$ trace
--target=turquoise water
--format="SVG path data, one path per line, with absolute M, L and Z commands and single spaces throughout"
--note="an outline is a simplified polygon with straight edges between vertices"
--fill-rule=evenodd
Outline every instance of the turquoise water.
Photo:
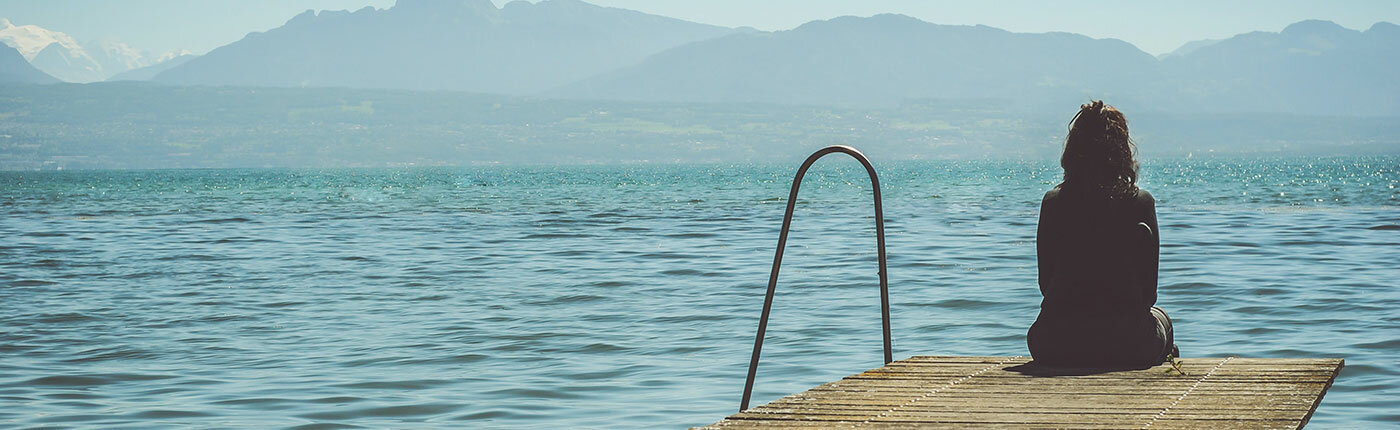
M 222 170 L 3 172 L 0 181 L 0 427 L 395 427 L 590 428 L 681 427 L 715 422 L 737 407 L 793 165 L 506 167 L 379 170 Z M 1400 157 L 1321 159 L 1143 160 L 1143 185 L 1157 196 L 1162 236 L 1160 302 L 1176 320 L 1177 339 L 1185 356 L 1344 357 L 1348 365 L 1312 420 L 1317 426 L 1378 427 L 1400 424 L 1400 267 Z M 1025 355 L 1024 333 L 1037 312 L 1034 235 L 1039 196 L 1056 182 L 1060 170 L 1050 162 L 879 162 L 885 194 L 895 354 Z M 855 162 L 834 159 L 817 165 L 799 203 L 755 394 L 757 404 L 882 364 L 869 186 Z

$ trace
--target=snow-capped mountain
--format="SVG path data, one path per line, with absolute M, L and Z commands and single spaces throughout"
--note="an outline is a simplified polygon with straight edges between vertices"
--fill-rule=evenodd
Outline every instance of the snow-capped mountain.
M 36 68 L 63 81 L 81 83 L 102 81 L 120 73 L 153 65 L 188 53 L 187 51 L 166 53 L 154 56 L 114 39 L 80 42 L 63 32 L 48 29 L 35 25 L 16 25 L 7 19 L 0 18 L 0 41 L 16 50 Z
M 37 68 L 61 80 L 72 82 L 90 82 L 104 79 L 103 67 L 96 59 L 89 55 L 86 49 L 72 37 L 64 33 L 43 28 L 36 25 L 15 25 L 7 19 L 0 18 L 0 41 L 14 48 Z
M 19 51 L 26 59 L 32 59 L 42 50 L 51 44 L 57 43 L 70 49 L 81 50 L 82 49 L 76 40 L 64 33 L 50 30 L 34 25 L 27 25 L 17 26 L 7 19 L 0 17 L 0 40 Z

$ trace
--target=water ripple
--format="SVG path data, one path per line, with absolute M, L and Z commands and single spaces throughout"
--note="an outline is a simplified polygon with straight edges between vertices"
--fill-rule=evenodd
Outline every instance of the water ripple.
M 742 385 L 793 166 L 495 167 L 448 169 L 250 170 L 0 173 L 6 216 L 0 220 L 0 427 L 501 428 L 641 428 L 704 425 L 733 412 Z M 1400 401 L 1394 357 L 1399 354 L 1400 262 L 1400 158 L 1358 157 L 1317 160 L 1144 160 L 1142 183 L 1156 195 L 1163 241 L 1159 301 L 1176 319 L 1178 341 L 1187 356 L 1345 357 L 1348 365 L 1312 420 L 1319 427 L 1389 427 L 1400 421 L 1392 406 Z M 1024 336 L 1038 309 L 1034 238 L 1040 194 L 1059 179 L 1054 162 L 981 161 L 878 163 L 884 183 L 895 354 L 1026 355 Z M 878 281 L 868 193 L 859 164 L 825 160 L 810 172 L 794 217 L 754 399 L 762 403 L 881 363 Z

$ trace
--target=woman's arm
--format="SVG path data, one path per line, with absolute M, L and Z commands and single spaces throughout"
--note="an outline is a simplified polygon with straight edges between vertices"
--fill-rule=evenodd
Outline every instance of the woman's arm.
M 1046 289 L 1051 281 L 1057 262 L 1053 251 L 1054 237 L 1053 215 L 1054 211 L 1053 205 L 1055 200 L 1056 191 L 1052 190 L 1043 197 L 1040 211 L 1036 235 L 1036 250 L 1038 273 L 1038 283 L 1042 296 L 1046 296 Z
M 1145 304 L 1144 307 L 1154 306 L 1157 299 L 1157 289 L 1160 249 L 1160 231 L 1155 212 L 1155 200 L 1146 190 L 1142 190 L 1140 198 L 1143 200 L 1144 212 L 1143 216 L 1144 222 L 1150 230 L 1150 239 L 1145 241 L 1144 247 L 1149 247 L 1144 254 L 1142 266 L 1139 271 L 1141 275 L 1140 286 Z

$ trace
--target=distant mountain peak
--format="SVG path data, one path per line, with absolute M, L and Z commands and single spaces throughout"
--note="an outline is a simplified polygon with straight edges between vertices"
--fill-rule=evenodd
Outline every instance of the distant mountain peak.
M 288 20 L 287 24 L 297 23 L 307 21 L 315 18 L 318 15 L 314 9 L 307 9 L 302 12 L 294 16 Z
M 543 0 L 535 4 L 540 5 L 557 7 L 561 6 L 568 7 L 586 6 L 591 7 L 600 7 L 581 0 Z
M 16 25 L 7 19 L 0 18 L 4 21 L 0 23 L 0 40 L 19 51 L 25 58 L 31 60 L 41 51 L 52 44 L 57 43 L 70 50 L 81 51 L 83 47 L 74 39 L 65 33 L 51 30 L 35 25 Z
M 822 32 L 830 29 L 859 28 L 870 26 L 900 26 L 923 25 L 935 25 L 907 15 L 888 13 L 864 17 L 851 15 L 839 16 L 824 20 L 816 20 L 805 23 L 789 31 L 800 33 L 805 32 Z
M 535 2 L 523 0 L 515 0 L 503 5 L 500 10 L 506 13 L 519 13 L 536 10 L 544 10 L 562 12 L 593 10 L 612 9 L 578 0 L 544 0 Z M 626 9 L 616 9 L 631 12 L 636 12 Z
M 1353 32 L 1356 30 L 1351 30 L 1343 27 L 1331 21 L 1323 20 L 1305 20 L 1290 25 L 1284 28 L 1280 33 L 1285 35 L 1302 34 L 1331 33 Z
M 873 23 L 892 23 L 915 24 L 929 24 L 917 18 L 902 14 L 888 13 L 883 13 L 865 17 L 848 15 L 833 18 L 825 21 L 832 23 L 845 23 L 850 22 Z
M 398 0 L 392 9 L 401 10 L 413 10 L 447 12 L 453 12 L 467 10 L 493 13 L 498 10 L 491 0 Z
M 910 21 L 925 22 L 923 21 L 908 15 L 893 13 L 882 13 L 871 16 L 869 19 L 876 21 Z
M 1365 33 L 1400 33 L 1400 25 L 1384 21 L 1380 21 L 1372 25 Z
M 175 50 L 166 52 L 158 56 L 152 61 L 152 65 L 164 63 L 173 59 L 193 55 L 191 51 L 183 49 L 179 50 Z

